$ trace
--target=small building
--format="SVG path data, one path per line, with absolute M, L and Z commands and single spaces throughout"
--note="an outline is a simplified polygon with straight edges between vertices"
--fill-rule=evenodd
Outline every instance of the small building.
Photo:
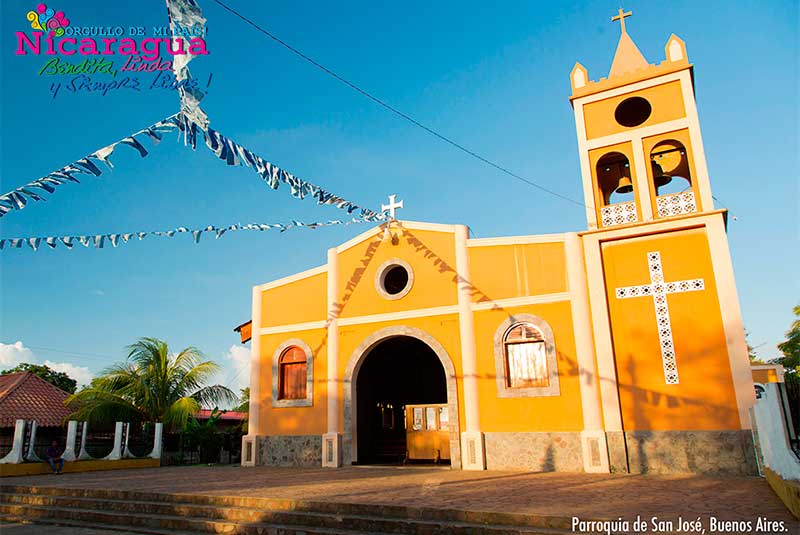
M 0 458 L 11 449 L 16 421 L 20 419 L 37 424 L 35 451 L 40 456 L 53 439 L 63 440 L 66 420 L 72 411 L 65 404 L 66 399 L 71 395 L 29 371 L 0 375 Z
M 715 208 L 695 98 L 695 80 L 684 42 L 673 34 L 666 41 L 662 62 L 648 64 L 624 27 L 626 14 L 620 9 L 621 35 L 608 77 L 593 81 L 579 62 L 569 75 L 580 166 L 587 228 L 558 234 L 530 235 L 520 214 L 521 235 L 470 239 L 467 225 L 396 220 L 393 199 L 389 221 L 327 251 L 327 261 L 318 267 L 252 287 L 252 323 L 237 327 L 242 340 L 252 339 L 249 434 L 243 438 L 243 464 L 338 466 L 382 461 L 402 451 L 450 463 L 453 468 L 553 471 L 757 474 L 750 411 L 756 400 L 727 238 L 726 209 Z
M 217 421 L 217 429 L 220 431 L 224 431 L 241 425 L 248 420 L 248 414 L 244 412 L 232 411 L 219 411 L 219 418 Z M 202 409 L 193 415 L 197 421 L 201 424 L 210 419 L 213 410 L 209 409 Z

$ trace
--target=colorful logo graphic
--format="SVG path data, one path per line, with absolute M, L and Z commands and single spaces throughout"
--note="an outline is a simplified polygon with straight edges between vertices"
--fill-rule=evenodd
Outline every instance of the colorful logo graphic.
M 27 20 L 30 21 L 33 30 L 48 31 L 50 36 L 59 37 L 63 36 L 65 32 L 65 28 L 69 26 L 70 22 L 61 11 L 55 12 L 52 8 L 48 8 L 45 3 L 39 3 L 35 11 L 29 11 L 27 14 Z

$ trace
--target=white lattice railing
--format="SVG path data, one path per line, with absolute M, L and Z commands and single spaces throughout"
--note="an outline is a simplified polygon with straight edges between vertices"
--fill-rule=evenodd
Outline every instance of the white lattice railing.
M 697 212 L 697 205 L 693 191 L 687 191 L 685 192 L 658 196 L 656 199 L 658 217 L 667 217 Z
M 636 209 L 636 205 L 634 201 L 612 204 L 601 208 L 601 221 L 603 227 L 607 227 L 619 225 L 627 223 L 633 223 L 638 221 L 638 217 Z

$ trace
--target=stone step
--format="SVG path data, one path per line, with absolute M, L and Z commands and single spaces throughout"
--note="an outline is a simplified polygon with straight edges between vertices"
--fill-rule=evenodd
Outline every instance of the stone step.
M 142 529 L 161 529 L 213 533 L 259 534 L 272 532 L 277 529 L 294 530 L 310 534 L 334 532 L 433 535 L 558 535 L 566 532 L 560 530 L 416 519 L 385 518 L 359 515 L 348 515 L 300 511 L 293 512 L 177 504 L 166 504 L 153 502 L 71 497 L 3 494 L 0 498 L 0 514 L 24 517 L 39 521 L 43 519 L 89 522 L 99 527 L 111 524 Z
M 30 519 L 0 513 L 0 532 L 2 531 L 2 527 L 4 523 L 15 524 L 27 524 L 65 526 L 83 528 L 95 530 L 99 528 L 109 531 L 118 531 L 128 533 L 132 533 L 152 535 L 202 535 L 195 532 L 161 530 L 153 528 L 140 529 L 135 527 L 119 526 L 106 524 L 102 526 L 86 522 L 43 518 L 38 519 L 34 523 Z
M 233 496 L 177 494 L 106 489 L 87 489 L 21 486 L 4 484 L 0 486 L 0 496 L 31 495 L 42 497 L 55 497 L 109 500 L 112 508 L 116 502 L 145 502 L 166 506 L 190 507 L 195 506 L 206 506 L 212 508 L 197 515 L 209 518 L 218 518 L 220 508 L 225 512 L 244 515 L 242 520 L 249 520 L 245 509 L 256 510 L 262 515 L 266 512 L 273 514 L 280 512 L 296 514 L 314 513 L 328 517 L 370 517 L 385 520 L 416 521 L 436 523 L 457 523 L 489 527 L 536 528 L 545 532 L 570 532 L 570 518 L 508 513 L 503 513 L 371 504 L 362 504 Z
M 5 518 L 25 519 L 34 523 L 45 523 L 63 525 L 75 525 L 79 523 L 87 527 L 124 530 L 140 533 L 163 535 L 204 534 L 249 535 L 364 535 L 364 531 L 341 528 L 327 528 L 298 525 L 282 525 L 263 523 L 240 523 L 160 515 L 154 517 L 128 513 L 107 513 L 102 511 L 67 508 L 0 505 L 0 517 Z M 376 535 L 389 535 L 383 533 L 375 532 Z

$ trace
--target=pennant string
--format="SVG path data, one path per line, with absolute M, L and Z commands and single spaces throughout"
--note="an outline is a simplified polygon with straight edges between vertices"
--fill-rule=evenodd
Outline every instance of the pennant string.
M 70 182 L 81 183 L 75 175 L 83 174 L 98 177 L 104 172 L 95 162 L 103 162 L 109 170 L 114 168 L 110 158 L 119 144 L 126 145 L 137 151 L 143 159 L 148 155 L 148 150 L 137 137 L 147 138 L 155 145 L 161 140 L 164 133 L 177 129 L 185 144 L 196 150 L 198 135 L 202 135 L 205 146 L 229 166 L 242 166 L 254 169 L 272 190 L 276 190 L 283 184 L 287 185 L 292 196 L 300 200 L 310 195 L 321 205 L 331 205 L 346 211 L 350 216 L 358 210 L 360 218 L 345 223 L 339 220 L 305 225 L 294 220 L 290 224 L 254 225 L 249 230 L 278 229 L 282 232 L 299 225 L 314 228 L 325 225 L 385 221 L 389 214 L 361 207 L 299 178 L 267 161 L 241 145 L 210 128 L 208 116 L 199 106 L 205 95 L 201 90 L 188 88 L 183 84 L 178 84 L 181 111 L 23 186 L 0 196 L 0 219 L 10 211 L 23 209 L 29 201 L 46 201 L 44 193 L 54 194 L 57 186 Z M 200 29 L 205 38 L 205 19 L 196 0 L 165 0 L 172 39 L 183 42 L 184 50 L 190 45 L 178 28 Z M 116 248 L 121 237 L 124 244 L 133 233 L 45 238 L 47 245 L 54 249 L 59 241 L 71 250 L 73 238 L 87 248 L 90 244 L 102 249 L 106 239 Z M 218 239 L 227 231 L 244 230 L 240 225 L 232 225 L 226 228 L 209 227 L 192 231 L 184 228 L 163 232 L 140 232 L 135 235 L 141 240 L 148 234 L 171 237 L 177 232 L 192 232 L 194 242 L 198 243 L 203 232 L 215 232 Z M 173 57 L 173 71 L 178 82 L 191 78 L 187 64 L 194 58 L 190 53 Z M 22 243 L 28 243 L 33 250 L 38 249 L 41 238 L 14 238 L 0 241 L 0 250 L 8 243 L 11 248 L 20 248 Z
M 70 251 L 73 247 L 73 240 L 87 248 L 92 247 L 102 249 L 108 242 L 115 248 L 122 244 L 127 244 L 132 237 L 138 237 L 139 241 L 150 235 L 160 237 L 173 237 L 180 234 L 191 234 L 193 243 L 197 244 L 204 233 L 213 234 L 217 240 L 229 231 L 263 231 L 275 229 L 281 232 L 300 227 L 311 229 L 337 225 L 348 226 L 352 224 L 369 222 L 362 218 L 354 218 L 350 220 L 332 220 L 308 223 L 292 220 L 286 224 L 279 223 L 265 224 L 235 224 L 223 227 L 217 227 L 210 225 L 197 229 L 191 230 L 186 227 L 179 227 L 164 231 L 147 231 L 74 236 L 56 236 L 13 238 L 6 238 L 0 239 L 0 250 L 4 249 L 6 243 L 11 248 L 21 248 L 26 244 L 34 251 L 38 251 L 42 242 L 52 249 L 56 249 L 58 245 L 62 245 Z

